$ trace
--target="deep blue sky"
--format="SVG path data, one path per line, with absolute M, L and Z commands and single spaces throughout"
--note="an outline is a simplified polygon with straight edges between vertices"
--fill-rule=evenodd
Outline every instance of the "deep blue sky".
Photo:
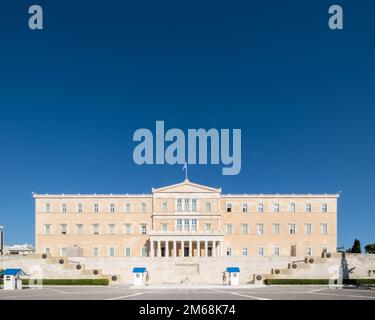
M 60 1 L 1 1 L 0 54 L 0 223 L 6 227 L 6 240 L 8 244 L 34 241 L 34 210 L 31 192 L 46 193 L 93 193 L 150 192 L 151 188 L 181 181 L 184 177 L 180 166 L 135 166 L 132 157 L 133 148 L 132 135 L 138 127 L 154 128 L 156 120 L 165 120 L 167 128 L 242 128 L 242 173 L 237 176 L 221 176 L 221 166 L 190 166 L 190 179 L 205 184 L 222 187 L 224 192 L 285 193 L 332 193 L 342 190 L 339 209 L 339 245 L 350 246 L 356 236 L 365 244 L 374 241 L 374 212 L 375 66 L 374 22 L 375 4 L 371 1 L 128 1 Z M 30 31 L 27 26 L 28 6 L 35 3 L 43 5 L 45 18 L 45 31 Z M 328 29 L 328 7 L 332 4 L 342 4 L 344 9 L 344 30 L 335 32 Z

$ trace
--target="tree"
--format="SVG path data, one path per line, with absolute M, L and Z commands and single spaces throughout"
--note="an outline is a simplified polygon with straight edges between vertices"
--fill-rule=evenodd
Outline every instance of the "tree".
M 366 253 L 370 253 L 375 254 L 375 244 L 369 244 L 365 246 Z
M 359 240 L 357 239 L 355 239 L 354 242 L 353 246 L 350 252 L 353 253 L 361 253 L 361 245 Z

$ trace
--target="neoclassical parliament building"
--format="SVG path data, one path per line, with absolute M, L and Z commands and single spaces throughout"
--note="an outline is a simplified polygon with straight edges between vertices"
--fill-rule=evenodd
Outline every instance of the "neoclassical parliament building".
M 57 194 L 34 194 L 36 215 L 36 251 L 54 256 L 80 255 L 90 257 L 94 256 L 103 257 L 181 257 L 224 256 L 318 256 L 325 252 L 335 252 L 337 240 L 337 206 L 338 194 L 223 194 L 220 188 L 214 188 L 186 181 L 161 188 L 153 188 L 151 194 Z

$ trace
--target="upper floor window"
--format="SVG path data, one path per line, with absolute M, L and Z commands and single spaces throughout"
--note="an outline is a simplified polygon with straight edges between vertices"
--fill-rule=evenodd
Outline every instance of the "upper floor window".
M 126 247 L 125 250 L 124 254 L 126 255 L 124 256 L 130 257 L 131 255 L 131 248 L 130 247 Z
M 207 232 L 211 232 L 212 230 L 212 224 L 210 223 L 206 223 L 205 226 L 205 231 Z
M 110 206 L 110 212 L 113 213 L 115 212 L 115 204 L 111 203 Z
M 325 202 L 323 205 L 322 203 L 322 212 L 325 213 L 328 211 L 328 206 Z
M 114 257 L 115 255 L 115 248 L 113 247 L 109 247 L 109 255 L 110 257 Z
M 206 210 L 207 212 L 211 212 L 212 210 L 212 205 L 209 201 L 207 204 L 206 202 Z
M 168 230 L 168 224 L 166 223 L 162 223 L 161 226 L 163 228 L 161 228 L 163 232 L 167 232 Z
M 328 233 L 328 224 L 321 224 L 321 234 L 323 235 L 327 235 Z
M 125 224 L 125 234 L 131 234 L 131 224 Z
M 99 248 L 98 247 L 94 247 L 93 250 L 93 256 L 97 257 L 98 255 L 99 257 Z
M 230 213 L 231 211 L 232 213 L 232 204 L 231 203 L 227 203 L 226 206 L 226 212 Z
M 130 203 L 126 203 L 125 208 L 126 213 L 130 213 L 131 211 L 131 204 Z
M 305 224 L 305 234 L 307 235 L 311 235 L 312 233 L 312 224 L 308 223 L 310 224 Z
M 76 226 L 77 230 L 77 234 L 83 234 L 83 224 L 77 224 Z
M 176 227 L 177 231 L 182 231 L 182 219 L 177 219 L 176 222 Z
M 94 212 L 97 213 L 99 212 L 99 204 L 98 203 L 94 203 Z
M 193 231 L 197 231 L 197 220 L 196 219 L 192 219 L 191 222 L 191 230 Z
M 263 213 L 264 211 L 264 205 L 265 204 L 262 203 L 258 204 L 258 211 L 259 213 Z
M 189 219 L 184 219 L 184 231 L 189 231 L 190 229 L 190 224 L 189 221 L 190 223 Z
M 197 210 L 197 199 L 192 199 L 191 207 L 191 211 L 194 212 L 198 211 Z
M 259 247 L 258 250 L 258 256 L 264 256 L 264 247 Z
M 184 211 L 187 212 L 189 211 L 189 199 L 184 199 Z
M 278 247 L 274 247 L 273 249 L 274 253 L 273 251 L 274 256 L 279 256 L 280 254 L 280 248 Z
M 82 203 L 78 203 L 77 208 L 78 213 L 82 213 L 83 211 L 83 204 Z
M 61 224 L 60 226 L 61 234 L 67 234 L 67 224 Z
M 99 234 L 99 224 L 94 224 L 92 225 L 93 227 L 93 234 L 97 234 L 95 235 Z
M 257 234 L 259 235 L 263 235 L 264 233 L 264 224 L 257 224 Z
M 180 212 L 182 211 L 182 199 L 177 199 L 177 211 Z
M 307 213 L 311 213 L 312 211 L 312 204 L 310 203 L 309 202 L 306 206 L 306 211 Z
M 51 225 L 49 224 L 45 224 L 44 227 L 44 234 L 49 235 L 51 230 Z
M 147 247 L 145 246 L 143 246 L 141 252 L 142 257 L 146 257 L 147 255 Z
M 66 213 L 67 211 L 67 207 L 66 203 L 62 203 L 61 205 L 61 209 L 62 213 Z
M 289 234 L 296 234 L 296 224 L 289 224 Z
M 280 204 L 276 203 L 275 205 L 274 203 L 274 211 L 275 213 L 279 213 L 280 211 Z
M 290 206 L 290 212 L 295 213 L 296 211 L 296 204 L 295 203 L 291 203 Z
M 46 203 L 45 206 L 45 212 L 48 213 L 51 211 L 51 207 L 50 203 Z
M 248 204 L 247 203 L 243 203 L 242 207 L 242 211 L 243 213 L 247 213 L 248 211 Z
M 141 227 L 141 233 L 144 235 L 148 234 L 147 233 L 147 224 L 142 224 Z
M 162 210 L 163 212 L 167 212 L 168 210 L 168 203 L 167 202 L 163 202 L 162 205 Z
M 144 201 L 142 204 L 142 213 L 146 213 L 147 209 L 147 205 Z
M 248 249 L 249 248 L 246 247 L 242 248 L 242 254 L 243 256 L 247 256 L 248 254 Z
M 233 225 L 231 224 L 226 224 L 226 234 L 232 234 L 233 232 Z
M 241 229 L 242 233 L 243 234 L 248 234 L 248 228 L 249 230 L 248 225 L 249 224 L 243 224 L 241 225 L 242 231 Z
M 109 234 L 111 234 L 111 235 L 115 234 L 115 224 L 109 224 L 108 226 Z
M 273 224 L 273 232 L 275 235 L 279 235 L 280 233 L 280 224 Z

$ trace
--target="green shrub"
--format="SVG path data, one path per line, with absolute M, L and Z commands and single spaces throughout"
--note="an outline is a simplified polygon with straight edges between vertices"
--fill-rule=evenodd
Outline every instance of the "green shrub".
M 43 279 L 42 281 L 43 285 L 97 285 L 106 286 L 110 283 L 108 279 Z M 37 280 L 35 280 L 35 283 L 37 283 Z

